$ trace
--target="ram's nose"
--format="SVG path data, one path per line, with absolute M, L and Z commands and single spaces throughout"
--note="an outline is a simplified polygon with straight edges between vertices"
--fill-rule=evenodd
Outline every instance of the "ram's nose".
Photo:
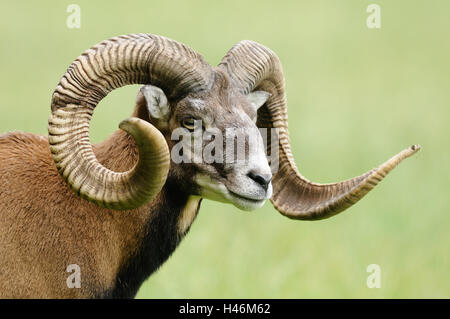
M 272 174 L 265 174 L 253 171 L 250 171 L 247 175 L 247 176 L 259 185 L 266 191 L 267 191 L 269 185 L 272 179 Z

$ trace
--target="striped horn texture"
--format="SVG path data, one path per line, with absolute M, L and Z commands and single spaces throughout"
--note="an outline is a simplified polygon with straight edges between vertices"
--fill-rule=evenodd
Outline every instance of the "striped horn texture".
M 199 54 L 182 44 L 164 37 L 147 34 L 133 34 L 117 37 L 101 42 L 85 52 L 72 63 L 61 79 L 53 94 L 48 128 L 50 148 L 54 160 L 59 172 L 71 188 L 82 197 L 101 206 L 119 210 L 136 208 L 151 200 L 161 189 L 165 182 L 170 165 L 170 160 L 168 146 L 162 134 L 148 122 L 135 118 L 131 118 L 122 122 L 119 127 L 124 130 L 134 138 L 139 152 L 139 159 L 134 168 L 126 172 L 113 172 L 99 163 L 94 155 L 89 138 L 89 124 L 95 108 L 99 101 L 114 89 L 130 84 L 151 84 L 160 87 L 170 99 L 180 97 L 188 93 L 209 88 L 212 84 L 212 68 Z
M 238 43 L 230 50 L 222 60 L 218 67 L 226 71 L 231 79 L 233 85 L 245 95 L 255 90 L 261 90 L 269 92 L 271 96 L 264 106 L 258 109 L 257 127 L 278 128 L 279 158 L 279 169 L 274 174 L 272 182 L 273 186 L 273 193 L 271 201 L 276 209 L 282 214 L 292 219 L 309 220 L 325 219 L 341 212 L 354 204 L 372 189 L 399 163 L 419 150 L 420 146 L 414 145 L 404 150 L 381 165 L 360 176 L 342 182 L 331 184 L 321 184 L 313 183 L 301 175 L 296 166 L 291 152 L 287 122 L 287 105 L 285 93 L 285 81 L 280 61 L 276 54 L 262 45 L 252 41 L 245 40 Z

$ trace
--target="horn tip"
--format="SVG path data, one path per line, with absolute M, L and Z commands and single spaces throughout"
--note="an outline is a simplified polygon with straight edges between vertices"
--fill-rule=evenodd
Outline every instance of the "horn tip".
M 421 145 L 417 144 L 413 145 L 410 147 L 412 151 L 417 151 L 421 149 Z
M 401 158 L 404 159 L 411 156 L 416 153 L 421 149 L 421 145 L 417 144 L 413 144 L 415 145 L 411 145 L 411 146 L 400 153 L 399 154 L 399 155 L 402 154 Z
M 413 144 L 415 145 L 412 145 L 409 149 L 411 155 L 416 153 L 417 152 L 421 149 L 421 145 L 417 144 Z

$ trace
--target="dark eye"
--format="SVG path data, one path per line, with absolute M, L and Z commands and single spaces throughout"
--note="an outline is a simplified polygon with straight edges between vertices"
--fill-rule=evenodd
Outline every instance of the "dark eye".
M 190 131 L 193 132 L 195 128 L 195 123 L 196 119 L 191 117 L 190 118 L 186 118 L 181 121 L 181 125 Z

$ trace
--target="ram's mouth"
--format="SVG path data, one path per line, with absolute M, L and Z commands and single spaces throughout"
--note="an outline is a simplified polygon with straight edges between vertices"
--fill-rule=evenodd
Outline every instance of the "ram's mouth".
M 259 199 L 247 197 L 236 193 L 228 189 L 229 194 L 234 197 L 241 200 L 257 203 L 258 202 L 264 201 L 267 199 L 263 198 L 259 198 Z
M 217 179 L 213 180 L 208 175 L 198 174 L 195 179 L 197 183 L 201 188 L 199 195 L 205 198 L 226 203 L 230 203 L 240 209 L 249 211 L 254 210 L 263 206 L 266 200 L 270 198 L 272 194 L 272 186 L 270 185 L 267 191 L 264 196 L 252 197 L 249 195 L 240 194 L 233 191 L 228 187 L 226 186 L 225 181 L 221 181 Z

